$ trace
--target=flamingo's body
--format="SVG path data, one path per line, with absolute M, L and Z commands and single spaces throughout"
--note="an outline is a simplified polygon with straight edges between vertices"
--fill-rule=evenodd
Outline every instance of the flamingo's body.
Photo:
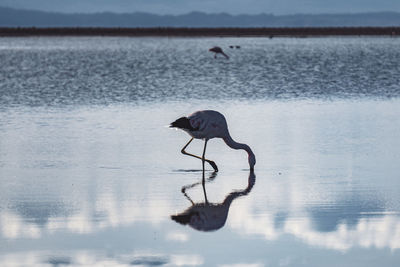
M 248 154 L 248 162 L 251 170 L 254 170 L 254 166 L 256 162 L 255 156 L 249 146 L 245 144 L 235 142 L 231 137 L 229 133 L 225 117 L 219 112 L 212 110 L 201 110 L 203 111 L 198 111 L 186 117 L 182 117 L 171 123 L 170 127 L 178 128 L 187 132 L 193 138 L 182 148 L 181 153 L 192 156 L 203 160 L 203 170 L 205 160 L 213 167 L 215 171 L 219 171 L 216 165 L 213 161 L 205 159 L 206 146 L 209 139 L 216 138 L 222 138 L 228 146 L 234 149 L 244 149 Z M 194 138 L 199 139 L 204 139 L 205 143 L 202 157 L 187 153 L 185 149 Z
M 214 52 L 215 53 L 214 58 L 216 58 L 217 54 L 223 54 L 221 55 L 225 56 L 225 58 L 229 59 L 229 56 L 224 53 L 221 47 L 216 46 L 214 47 L 209 49 L 210 52 Z

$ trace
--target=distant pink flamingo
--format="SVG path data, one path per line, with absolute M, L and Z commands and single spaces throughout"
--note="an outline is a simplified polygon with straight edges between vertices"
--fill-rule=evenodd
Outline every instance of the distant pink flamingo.
M 216 46 L 214 47 L 209 49 L 210 52 L 214 52 L 215 53 L 214 58 L 218 57 L 217 56 L 217 54 L 221 54 L 227 58 L 228 60 L 229 58 L 229 56 L 224 53 L 221 47 Z
M 205 158 L 206 147 L 209 139 L 216 138 L 222 138 L 228 146 L 234 149 L 244 149 L 248 154 L 248 161 L 251 172 L 253 171 L 256 163 L 256 159 L 254 154 L 249 146 L 245 144 L 235 142 L 230 135 L 228 129 L 225 117 L 219 112 L 212 110 L 204 110 L 195 112 L 187 117 L 182 117 L 171 123 L 169 127 L 182 129 L 192 136 L 188 143 L 182 148 L 181 152 L 186 155 L 192 156 L 202 160 L 203 171 L 204 169 L 205 161 L 209 163 L 217 173 L 218 167 L 214 162 Z M 199 139 L 203 139 L 205 142 L 202 157 L 191 154 L 185 151 L 188 145 L 192 142 L 194 138 Z

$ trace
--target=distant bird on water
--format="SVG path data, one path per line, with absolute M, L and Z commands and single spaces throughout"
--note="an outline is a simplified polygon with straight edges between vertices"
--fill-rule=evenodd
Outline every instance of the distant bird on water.
M 224 53 L 221 47 L 216 46 L 214 47 L 209 49 L 210 52 L 214 52 L 215 53 L 214 58 L 218 57 L 217 56 L 217 54 L 221 54 L 227 58 L 228 60 L 229 58 L 229 56 Z
M 253 171 L 256 160 L 255 156 L 251 149 L 248 145 L 236 142 L 232 138 L 229 133 L 225 117 L 219 112 L 212 110 L 201 110 L 203 111 L 198 111 L 186 117 L 182 117 L 178 119 L 170 124 L 170 128 L 178 128 L 183 130 L 188 133 L 192 137 L 186 145 L 182 148 L 181 152 L 186 155 L 192 156 L 202 160 L 203 171 L 204 169 L 205 161 L 209 163 L 217 173 L 218 167 L 214 162 L 205 158 L 206 147 L 209 139 L 216 138 L 222 138 L 228 146 L 234 149 L 242 149 L 246 151 L 248 155 L 248 161 L 251 172 Z M 202 157 L 191 154 L 185 151 L 188 145 L 192 142 L 194 138 L 199 139 L 203 139 L 205 142 Z

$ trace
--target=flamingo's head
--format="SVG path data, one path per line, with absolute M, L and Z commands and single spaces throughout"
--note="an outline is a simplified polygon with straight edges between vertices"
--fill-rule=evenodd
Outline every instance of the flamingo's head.
M 222 49 L 219 47 L 213 47 L 209 49 L 210 52 L 221 53 L 222 53 Z

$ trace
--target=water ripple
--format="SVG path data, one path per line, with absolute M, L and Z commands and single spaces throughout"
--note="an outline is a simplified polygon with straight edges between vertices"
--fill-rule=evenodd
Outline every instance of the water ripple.
M 4 106 L 23 105 L 32 106 L 83 105 L 107 105 L 115 103 L 129 103 L 143 101 L 205 100 L 210 99 L 228 100 L 291 99 L 374 98 L 396 98 L 400 96 L 400 40 L 391 38 L 310 38 L 306 39 L 228 38 L 32 38 L 2 38 L 0 53 L 1 64 L 0 69 L 0 104 Z M 216 44 L 224 48 L 230 56 L 230 60 L 220 58 L 214 59 L 207 49 Z M 242 49 L 230 49 L 229 44 L 239 44 Z

